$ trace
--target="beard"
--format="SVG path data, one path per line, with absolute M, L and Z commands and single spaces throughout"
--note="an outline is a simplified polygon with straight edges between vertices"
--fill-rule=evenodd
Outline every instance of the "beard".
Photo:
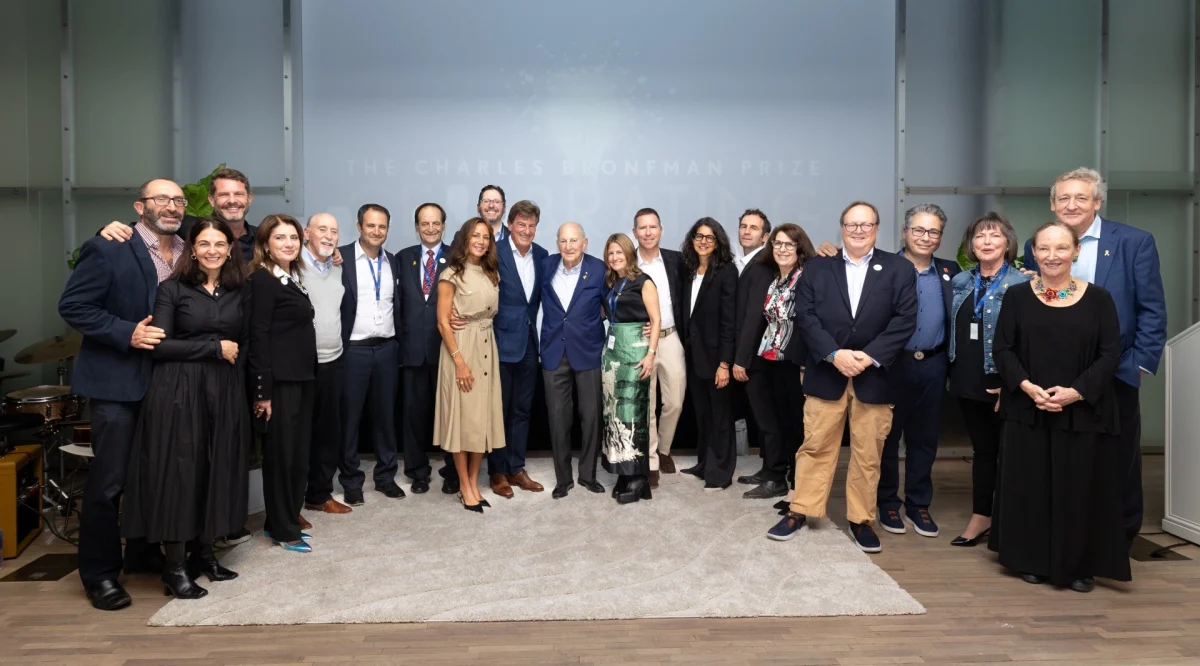
M 317 255 L 323 259 L 327 259 L 333 256 L 335 249 L 333 246 L 329 246 L 318 244 L 317 247 Z
M 231 223 L 244 221 L 246 210 L 244 207 L 240 213 L 232 213 L 237 217 L 232 217 L 223 210 L 224 209 L 214 207 L 213 212 L 213 216 L 228 224 Z
M 169 218 L 164 219 L 164 211 L 157 211 L 147 210 L 145 216 L 147 224 L 157 233 L 162 235 L 175 234 L 180 230 L 183 215 L 181 213 L 178 218 L 173 219 Z

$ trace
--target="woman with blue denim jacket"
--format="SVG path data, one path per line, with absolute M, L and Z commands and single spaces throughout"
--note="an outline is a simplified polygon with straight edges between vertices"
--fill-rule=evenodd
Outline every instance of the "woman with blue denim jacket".
M 997 460 L 1002 420 L 997 410 L 1001 381 L 992 356 L 993 339 L 1004 293 L 1013 285 L 1027 282 L 1031 278 L 1011 265 L 1016 256 L 1018 245 L 1015 232 L 1007 219 L 994 212 L 989 212 L 968 226 L 963 241 L 968 257 L 976 266 L 955 276 L 952 283 L 953 295 L 949 350 L 951 391 L 957 396 L 974 453 L 972 471 L 973 497 L 973 514 L 965 530 L 950 545 L 971 547 L 987 538 L 991 525 L 992 508 L 997 476 Z

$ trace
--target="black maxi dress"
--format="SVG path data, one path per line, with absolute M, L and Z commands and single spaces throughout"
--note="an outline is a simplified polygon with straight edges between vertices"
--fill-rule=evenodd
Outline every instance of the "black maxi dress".
M 124 537 L 144 537 L 151 542 L 175 542 L 230 534 L 242 528 L 247 514 L 249 449 L 251 441 L 251 426 L 244 381 L 248 331 L 240 292 L 219 287 L 212 295 L 202 286 L 183 283 L 173 278 L 160 284 L 152 324 L 165 330 L 166 337 L 153 351 L 154 366 L 146 395 L 142 402 L 129 465 L 123 505 L 122 530 Z M 238 364 L 231 364 L 221 356 L 221 339 L 239 343 Z
M 1120 359 L 1120 336 L 1117 311 L 1108 291 L 1091 284 L 1074 305 L 1056 308 L 1041 302 L 1027 283 L 1009 289 L 1004 298 L 993 343 L 993 357 L 1003 382 L 1001 408 L 1005 421 L 999 476 L 989 548 L 999 553 L 1000 564 L 1016 572 L 1048 577 L 1051 583 L 1064 586 L 1090 576 L 1131 581 L 1123 522 L 1117 456 L 1118 422 L 1112 380 Z M 1019 385 L 1025 379 L 1044 389 L 1056 386 L 1075 388 L 1084 398 L 1056 413 L 1041 411 Z

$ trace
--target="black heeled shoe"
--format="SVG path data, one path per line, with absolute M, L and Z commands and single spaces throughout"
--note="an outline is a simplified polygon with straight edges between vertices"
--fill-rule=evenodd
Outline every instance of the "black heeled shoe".
M 165 564 L 161 576 L 161 580 L 164 585 L 164 596 L 173 596 L 180 599 L 198 599 L 207 595 L 208 591 L 195 583 L 188 573 L 186 563 L 186 546 L 184 542 L 164 543 Z
M 616 499 L 619 504 L 626 504 L 635 502 L 643 499 L 648 500 L 652 499 L 652 494 L 647 476 L 638 476 L 629 481 L 624 492 L 618 494 Z
M 973 547 L 989 536 L 990 532 L 990 527 L 979 534 L 972 538 L 967 538 L 961 535 L 957 537 L 950 542 L 950 546 L 965 547 Z
M 465 500 L 460 492 L 458 496 L 463 507 L 467 510 L 475 512 L 482 514 L 484 509 L 483 508 L 483 502 L 481 499 L 481 503 L 477 504 L 471 505 L 466 504 Z
M 628 488 L 630 481 L 630 477 L 623 475 L 618 475 L 618 479 L 611 493 L 611 497 L 615 499 Z
M 194 578 L 198 578 L 200 574 L 206 576 L 210 582 L 218 582 L 232 580 L 238 578 L 238 573 L 222 566 L 215 556 L 207 557 L 198 556 L 190 559 L 188 567 L 188 574 Z

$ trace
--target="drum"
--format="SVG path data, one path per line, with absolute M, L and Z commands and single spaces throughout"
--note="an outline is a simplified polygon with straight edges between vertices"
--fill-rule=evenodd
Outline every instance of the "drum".
M 77 419 L 82 413 L 84 401 L 82 397 L 71 394 L 69 385 L 43 385 L 10 392 L 4 398 L 4 410 L 5 414 L 22 413 L 41 415 L 47 422 L 58 421 L 65 419 Z

